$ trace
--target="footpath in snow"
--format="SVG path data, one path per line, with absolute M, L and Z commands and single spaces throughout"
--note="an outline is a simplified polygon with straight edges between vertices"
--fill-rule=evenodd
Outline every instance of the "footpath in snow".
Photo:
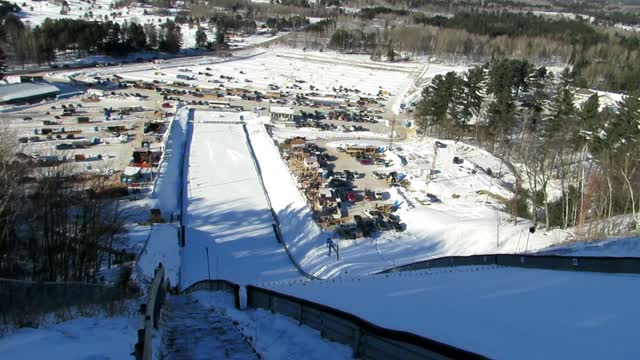
M 276 239 L 273 228 L 273 217 L 252 156 L 242 124 L 238 123 L 240 114 L 196 111 L 194 121 L 189 123 L 188 148 L 185 161 L 188 167 L 185 172 L 186 180 L 186 190 L 184 196 L 183 222 L 186 229 L 186 244 L 183 251 L 181 283 L 183 289 L 198 281 L 210 278 L 226 279 L 241 284 L 252 284 L 284 280 L 299 279 L 300 275 L 287 256 L 282 245 Z
M 473 266 L 387 274 L 360 278 L 348 278 L 293 284 L 278 284 L 273 286 L 274 290 L 316 302 L 348 312 L 384 327 L 408 331 L 497 359 L 544 359 L 548 358 L 611 359 L 636 359 L 640 357 L 636 332 L 640 309 L 637 305 L 640 276 L 628 274 L 610 274 Z

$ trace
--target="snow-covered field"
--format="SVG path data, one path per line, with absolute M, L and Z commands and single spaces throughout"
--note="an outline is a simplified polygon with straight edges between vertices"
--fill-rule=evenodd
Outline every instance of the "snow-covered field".
M 113 317 L 97 316 L 93 317 L 82 317 L 39 329 L 23 328 L 10 335 L 0 337 L 0 358 L 7 360 L 57 359 L 62 358 L 72 360 L 103 359 L 129 359 L 136 341 L 137 328 L 139 319 L 135 316 L 122 315 Z
M 437 340 L 497 359 L 530 359 L 559 358 L 602 359 L 607 358 L 628 359 L 639 358 L 640 352 L 635 333 L 640 312 L 636 299 L 639 289 L 640 275 L 627 275 L 488 267 L 448 268 L 306 283 L 273 285 L 274 290 L 331 306 L 364 318 L 378 325 L 393 329 L 401 329 Z
M 181 81 L 204 88 L 217 88 L 222 85 L 226 88 L 241 88 L 269 92 L 269 85 L 273 84 L 286 91 L 305 93 L 315 92 L 325 95 L 333 94 L 341 86 L 348 89 L 359 90 L 359 94 L 353 92 L 352 96 L 377 96 L 381 90 L 389 93 L 392 97 L 402 93 L 412 82 L 415 75 L 421 71 L 421 63 L 383 63 L 375 62 L 363 55 L 348 55 L 331 52 L 304 51 L 297 49 L 286 49 L 275 47 L 266 52 L 234 61 L 227 61 L 212 65 L 199 65 L 187 66 L 197 80 Z M 166 68 L 161 73 L 152 69 L 145 71 L 121 72 L 124 79 L 154 81 L 177 81 L 176 75 L 180 73 L 179 68 Z M 233 79 L 221 79 L 220 75 L 231 76 Z M 301 88 L 293 91 L 292 84 Z M 208 72 L 212 76 L 197 75 Z
M 207 123 L 201 122 L 221 120 L 219 113 L 196 111 L 193 126 L 193 133 L 187 157 L 188 161 L 187 188 L 183 214 L 186 231 L 186 245 L 183 251 L 183 261 L 181 283 L 184 289 L 195 282 L 209 278 L 219 278 L 245 284 L 299 278 L 299 274 L 289 260 L 283 248 L 277 241 L 272 227 L 273 219 L 253 161 L 244 131 L 241 124 Z M 238 121 L 239 114 L 226 114 L 225 121 Z M 207 248 L 209 257 L 207 261 Z

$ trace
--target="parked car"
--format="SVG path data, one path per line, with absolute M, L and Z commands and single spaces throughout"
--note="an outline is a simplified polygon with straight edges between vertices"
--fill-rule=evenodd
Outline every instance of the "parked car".
M 387 221 L 386 222 L 382 216 L 378 216 L 375 220 L 376 225 L 378 229 L 384 231 L 390 230 L 393 228 L 392 227 Z
M 368 209 L 364 209 L 363 211 L 364 215 L 370 218 L 376 218 L 382 214 L 380 211 L 376 210 Z
M 360 159 L 360 161 L 359 161 L 361 165 L 373 165 L 373 163 L 374 163 L 372 159 L 366 158 L 362 158 L 364 159 Z
M 399 232 L 400 232 L 404 231 L 405 227 L 404 224 L 403 224 L 399 222 L 391 222 L 391 226 L 392 226 L 394 231 Z

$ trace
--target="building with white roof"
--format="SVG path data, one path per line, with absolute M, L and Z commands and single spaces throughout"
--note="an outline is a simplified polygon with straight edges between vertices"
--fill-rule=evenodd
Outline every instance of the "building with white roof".
M 269 108 L 270 114 L 272 124 L 277 127 L 295 127 L 296 125 L 294 118 L 294 112 L 293 108 L 289 107 L 283 107 L 273 106 Z
M 16 83 L 14 84 L 4 85 L 0 86 L 0 103 L 32 102 L 38 101 L 50 97 L 54 97 L 60 90 L 55 86 L 45 83 Z

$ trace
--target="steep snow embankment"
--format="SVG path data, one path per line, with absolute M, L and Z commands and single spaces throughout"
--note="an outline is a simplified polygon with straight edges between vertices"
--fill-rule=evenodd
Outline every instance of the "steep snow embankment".
M 161 210 L 163 216 L 168 218 L 171 214 L 177 214 L 180 210 L 180 189 L 182 185 L 182 160 L 185 154 L 185 148 L 187 140 L 187 124 L 189 109 L 183 108 L 178 110 L 175 117 L 170 122 L 164 141 L 162 159 L 150 198 L 151 198 L 153 207 Z

